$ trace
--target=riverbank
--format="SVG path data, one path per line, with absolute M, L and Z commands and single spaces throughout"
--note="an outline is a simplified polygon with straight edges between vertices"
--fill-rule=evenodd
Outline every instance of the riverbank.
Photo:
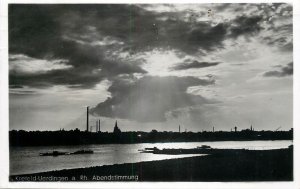
M 73 169 L 53 171 L 40 173 L 10 176 L 10 181 L 210 181 L 284 181 L 293 181 L 293 148 L 290 149 L 266 150 L 236 150 L 204 156 L 165 160 L 157 161 L 134 163 L 119 164 L 115 165 Z
M 150 132 L 132 131 L 126 132 L 122 132 L 118 134 L 107 132 L 96 132 L 98 133 L 81 131 L 77 129 L 68 131 L 61 130 L 57 131 L 28 131 L 20 130 L 18 131 L 14 130 L 9 132 L 9 144 L 11 147 L 30 146 L 61 146 L 68 145 L 72 146 L 76 145 L 95 144 L 127 144 L 150 143 L 186 142 L 197 142 L 220 141 L 243 141 L 276 140 L 293 140 L 293 133 L 292 129 L 288 131 L 263 131 L 243 130 L 234 132 L 228 131 L 217 131 L 213 132 L 209 131 L 195 132 L 159 132 L 155 130 Z

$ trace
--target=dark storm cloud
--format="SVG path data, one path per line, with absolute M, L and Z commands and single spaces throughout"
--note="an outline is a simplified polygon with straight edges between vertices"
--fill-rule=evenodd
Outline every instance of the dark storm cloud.
M 183 45 L 184 48 L 189 50 L 190 52 L 194 52 L 201 48 L 209 51 L 213 50 L 217 48 L 222 48 L 223 46 L 222 42 L 226 37 L 227 29 L 227 25 L 221 23 L 215 26 L 212 26 L 208 24 L 203 23 L 199 23 L 201 24 L 198 24 L 189 31 L 185 32 L 185 36 L 175 36 L 179 39 L 181 38 L 180 37 L 186 38 L 186 41 L 182 40 L 179 40 L 178 43 L 177 45 Z
M 9 78 L 9 84 L 13 86 L 17 85 L 21 86 L 24 85 L 36 87 L 46 87 L 54 85 L 65 85 L 76 86 L 82 88 L 90 88 L 94 86 L 102 80 L 106 78 L 110 78 L 116 75 L 120 74 L 141 73 L 145 73 L 145 71 L 138 66 L 121 62 L 117 62 L 106 60 L 99 58 L 98 60 L 94 55 L 84 57 L 83 53 L 79 55 L 75 54 L 69 57 L 72 62 L 73 58 L 75 60 L 71 63 L 75 66 L 69 69 L 55 70 L 51 70 L 45 73 L 27 74 L 17 73 L 13 71 L 10 71 Z M 76 59 L 77 55 L 79 59 Z
M 85 88 L 92 87 L 106 77 L 107 78 L 124 73 L 128 74 L 133 73 L 143 73 L 147 72 L 135 64 L 126 63 L 116 60 L 109 60 L 104 57 L 104 48 L 96 48 L 85 44 L 81 44 L 74 41 L 64 39 L 65 32 L 69 31 L 78 34 L 82 33 L 86 26 L 82 23 L 75 23 L 65 22 L 66 16 L 71 12 L 78 12 L 88 10 L 91 12 L 95 11 L 94 7 L 88 5 L 84 6 L 62 5 L 10 5 L 9 10 L 9 50 L 10 54 L 23 54 L 29 57 L 48 60 L 63 59 L 67 60 L 67 64 L 72 66 L 72 69 L 62 70 L 50 70 L 49 72 L 29 75 L 20 75 L 12 70 L 10 73 L 10 85 L 28 85 L 37 87 L 50 86 L 56 84 L 76 85 Z M 106 6 L 100 6 L 98 11 L 105 10 Z
M 39 88 L 50 87 L 53 85 L 67 85 L 76 86 L 82 88 L 88 88 L 92 87 L 96 84 L 105 77 L 100 73 L 92 73 L 91 70 L 75 69 L 70 69 L 68 70 L 55 70 L 45 73 L 30 75 L 26 75 L 10 74 L 9 79 L 9 84 L 12 85 L 22 85 L 35 87 Z
M 64 84 L 77 85 L 83 87 L 91 87 L 105 78 L 112 79 L 119 74 L 145 73 L 138 63 L 126 62 L 116 59 L 112 60 L 107 57 L 107 53 L 120 52 L 128 52 L 131 54 L 143 51 L 152 50 L 160 47 L 165 48 L 175 49 L 188 54 L 193 54 L 203 50 L 207 52 L 215 50 L 219 48 L 223 48 L 223 40 L 230 38 L 234 38 L 241 35 L 249 35 L 260 31 L 260 25 L 261 17 L 257 16 L 242 16 L 228 22 L 213 24 L 204 21 L 192 22 L 185 21 L 176 17 L 174 12 L 168 13 L 169 12 L 160 13 L 149 11 L 137 6 L 131 5 L 109 5 L 105 4 L 99 5 L 15 5 L 9 5 L 9 54 L 22 54 L 29 57 L 50 60 L 64 59 L 71 68 L 66 70 L 53 70 L 46 73 L 25 76 L 16 74 L 11 71 L 10 78 L 10 85 L 28 85 L 39 86 L 45 84 L 45 86 L 51 85 Z M 117 42 L 115 43 L 108 43 L 101 46 L 93 45 L 93 43 L 108 38 Z M 207 66 L 204 64 L 192 63 L 195 67 Z M 159 19 L 164 16 L 167 19 Z
M 264 76 L 267 77 L 283 77 L 293 75 L 293 62 L 290 63 L 285 66 L 280 69 L 282 70 L 276 71 L 271 71 L 264 73 Z
M 125 43 L 126 47 L 132 50 L 144 50 L 149 48 L 170 46 L 187 52 L 194 52 L 200 48 L 207 50 L 211 50 L 217 47 L 222 47 L 222 42 L 226 37 L 228 28 L 236 35 L 240 35 L 243 33 L 249 33 L 257 29 L 256 23 L 258 17 L 249 17 L 244 16 L 234 20 L 235 28 L 229 28 L 231 24 L 220 23 L 216 25 L 212 25 L 207 22 L 198 22 L 192 23 L 181 20 L 173 16 L 175 13 L 158 13 L 147 11 L 140 7 L 127 5 L 10 5 L 10 52 L 20 52 L 34 57 L 38 56 L 42 57 L 51 55 L 52 50 L 57 53 L 62 52 L 69 48 L 72 49 L 74 44 L 67 44 L 62 38 L 63 35 L 70 35 L 73 33 L 84 35 L 88 34 L 88 28 L 95 27 L 97 32 L 105 36 L 112 36 Z M 160 20 L 161 15 L 166 17 L 166 20 Z
M 112 78 L 111 73 L 116 74 L 141 72 L 141 74 L 145 72 L 139 68 L 133 67 L 129 65 L 119 64 L 114 65 L 111 63 L 116 69 L 107 71 L 97 71 L 90 68 L 82 68 L 82 67 L 65 70 L 53 70 L 46 73 L 26 75 L 18 74 L 14 74 L 10 73 L 9 80 L 9 84 L 14 86 L 15 85 L 23 85 L 35 87 L 49 87 L 53 85 L 67 85 L 71 87 L 85 88 L 89 88 L 93 87 L 102 80 L 106 78 Z M 111 68 L 108 66 L 109 69 L 113 69 Z
M 206 85 L 210 85 L 214 83 L 214 80 L 207 80 L 190 77 L 176 77 L 172 76 L 166 77 L 156 77 L 146 76 L 138 80 L 124 79 L 124 78 L 115 80 L 108 90 L 112 96 L 92 109 L 91 112 L 100 116 L 113 117 L 135 120 L 142 122 L 157 122 L 166 120 L 165 113 L 176 108 L 212 103 L 201 96 L 186 93 L 187 88 L 191 86 Z
M 221 23 L 213 27 L 210 23 L 204 22 L 199 22 L 191 24 L 190 22 L 186 22 L 177 18 L 175 13 L 158 13 L 147 11 L 140 7 L 124 5 L 114 5 L 107 7 L 106 11 L 102 12 L 98 11 L 91 15 L 84 12 L 80 13 L 80 17 L 74 20 L 75 23 L 89 24 L 95 28 L 104 35 L 112 36 L 123 42 L 126 50 L 134 52 L 140 51 L 151 50 L 156 47 L 175 48 L 187 53 L 194 53 L 200 48 L 207 50 L 212 50 L 218 47 L 222 47 L 222 41 L 226 34 L 226 30 L 227 26 Z M 165 20 L 158 19 L 162 17 L 168 18 Z M 80 19 L 82 17 L 88 19 L 88 21 Z
M 231 35 L 229 36 L 236 37 L 237 37 L 241 35 L 251 35 L 256 33 L 260 31 L 262 28 L 259 23 L 262 19 L 264 17 L 260 16 L 256 15 L 257 16 L 247 16 L 243 15 L 245 16 L 240 16 L 233 20 L 231 24 L 233 25 L 230 29 Z
M 203 68 L 208 67 L 215 66 L 221 63 L 219 62 L 199 62 L 197 61 L 187 62 L 186 61 L 183 63 L 173 67 L 172 69 L 175 70 L 183 70 L 195 68 Z

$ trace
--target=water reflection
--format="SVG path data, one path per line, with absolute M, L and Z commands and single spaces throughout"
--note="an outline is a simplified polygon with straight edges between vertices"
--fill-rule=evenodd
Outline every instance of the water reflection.
M 32 173 L 55 170 L 94 166 L 107 165 L 126 163 L 131 163 L 145 161 L 150 161 L 185 157 L 198 156 L 200 155 L 162 155 L 146 153 L 141 153 L 137 150 L 141 149 L 154 147 L 163 148 L 194 148 L 203 145 L 208 145 L 214 148 L 229 148 L 240 149 L 242 148 L 259 150 L 285 148 L 292 144 L 292 141 L 229 141 L 225 142 L 200 142 L 178 143 L 153 143 L 131 144 L 119 144 L 97 145 L 67 146 L 34 147 L 14 147 L 10 149 L 10 174 L 19 174 Z M 76 151 L 81 149 L 90 149 L 94 151 L 94 154 L 89 154 L 71 155 L 54 157 L 50 156 L 39 156 L 39 152 L 45 152 L 54 150 L 72 152 Z

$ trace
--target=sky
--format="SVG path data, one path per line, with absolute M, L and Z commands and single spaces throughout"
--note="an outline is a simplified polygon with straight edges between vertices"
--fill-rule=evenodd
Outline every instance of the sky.
M 86 106 L 90 106 L 90 125 L 94 127 L 96 120 L 101 119 L 101 130 L 111 132 L 117 119 L 121 131 L 178 131 L 178 125 L 183 130 L 196 132 L 206 130 L 217 130 L 229 131 L 236 126 L 239 130 L 248 128 L 252 125 L 255 130 L 289 130 L 293 125 L 293 9 L 291 4 L 233 4 L 92 4 L 70 5 L 9 4 L 9 120 L 10 130 L 31 130 L 86 129 Z

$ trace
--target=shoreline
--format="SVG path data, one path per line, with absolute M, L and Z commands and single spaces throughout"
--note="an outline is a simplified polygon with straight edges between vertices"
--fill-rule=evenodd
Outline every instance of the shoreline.
M 174 142 L 194 142 L 217 141 L 242 141 L 265 140 L 293 140 L 293 130 L 285 131 L 256 131 L 252 130 L 230 131 L 221 131 L 183 132 L 151 131 L 152 132 L 134 131 L 127 131 L 118 133 L 104 132 L 89 132 L 77 130 L 76 129 L 67 131 L 62 130 L 58 131 L 31 131 L 15 130 L 9 131 L 9 142 L 10 146 L 45 146 L 72 145 L 95 144 L 126 144 L 149 143 Z
M 200 143 L 219 142 L 235 142 L 260 141 L 294 141 L 294 139 L 258 139 L 260 140 L 252 139 L 239 139 L 235 140 L 212 140 L 194 141 L 178 141 L 172 142 L 168 141 L 154 142 L 145 142 L 127 143 L 95 143 L 83 144 L 85 143 L 79 144 L 67 144 L 49 145 L 23 145 L 17 146 L 11 145 L 8 147 L 13 148 L 32 147 L 49 147 L 53 146 L 58 147 L 65 146 L 69 147 L 70 146 L 74 146 L 93 145 L 108 145 L 115 144 L 119 145 L 134 144 L 150 144 L 163 143 L 161 144 L 168 143 Z
M 81 168 L 58 170 L 31 174 L 13 175 L 9 176 L 9 180 L 14 182 L 25 181 L 35 181 L 40 182 L 47 181 L 51 181 L 55 182 L 60 181 L 66 182 L 71 181 L 200 181 L 213 182 L 220 181 L 224 182 L 237 181 L 293 181 L 293 149 L 277 149 L 275 150 L 244 150 L 246 151 L 235 150 L 203 156 L 190 157 L 173 159 L 120 164 Z

